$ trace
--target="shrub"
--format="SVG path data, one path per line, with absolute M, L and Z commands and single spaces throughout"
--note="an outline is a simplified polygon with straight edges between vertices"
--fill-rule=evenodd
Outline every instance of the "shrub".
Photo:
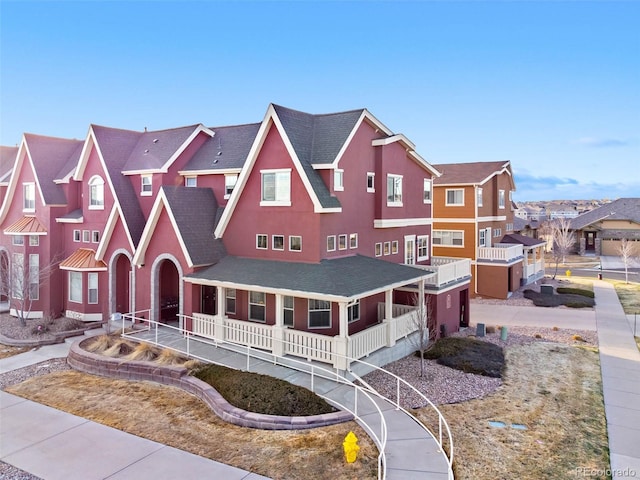
M 595 298 L 595 295 L 593 291 L 578 288 L 574 287 L 559 287 L 556 289 L 558 294 L 569 294 L 578 295 L 590 298 Z
M 586 342 L 586 340 L 584 340 L 584 338 L 577 334 L 575 334 L 572 336 L 572 340 L 582 342 Z
M 531 299 L 534 303 L 534 305 L 542 307 L 556 307 L 562 305 L 575 308 L 580 308 L 591 307 L 595 304 L 594 299 L 581 295 L 566 293 L 560 293 L 553 295 L 544 295 L 532 290 L 525 290 L 524 293 L 525 298 Z
M 149 361 L 153 361 L 158 357 L 157 351 L 152 345 L 144 342 L 138 344 L 135 348 L 130 354 L 126 355 L 126 358 L 130 360 Z
M 447 337 L 437 341 L 433 348 L 426 353 L 425 358 L 436 359 L 439 364 L 460 370 L 467 373 L 473 373 L 496 378 L 500 378 L 505 364 L 504 355 L 502 348 L 491 343 L 478 340 L 473 338 Z
M 257 413 L 287 416 L 297 416 L 316 415 L 337 411 L 324 400 L 309 390 L 279 379 L 251 372 L 239 371 L 218 365 L 207 365 L 193 372 L 194 376 L 211 385 L 231 404 L 238 408 Z
M 182 354 L 174 350 L 168 349 L 163 349 L 158 356 L 156 360 L 157 363 L 163 365 L 180 365 L 184 364 L 187 360 Z

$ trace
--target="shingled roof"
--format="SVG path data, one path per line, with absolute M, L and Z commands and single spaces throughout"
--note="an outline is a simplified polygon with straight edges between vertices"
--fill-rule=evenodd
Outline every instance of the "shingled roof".
M 179 186 L 163 186 L 162 191 L 166 197 L 167 206 L 170 210 L 178 228 L 178 233 L 184 244 L 193 265 L 198 266 L 214 264 L 227 254 L 221 239 L 216 239 L 213 234 L 218 218 L 218 207 L 212 188 L 194 188 Z
M 324 165 L 333 163 L 363 113 L 364 109 L 328 114 L 315 115 L 302 112 L 276 105 L 272 105 L 301 163 L 307 177 L 322 206 L 326 208 L 340 207 L 340 201 L 331 194 L 319 173 L 312 167 L 316 165 Z
M 18 147 L 0 146 L 0 184 L 8 183 L 10 175 L 14 166 L 16 159 L 18 151 Z
M 45 204 L 50 205 L 66 205 L 67 201 L 63 188 L 54 182 L 58 177 L 60 170 L 67 165 L 77 164 L 84 141 L 51 137 L 25 133 L 24 137 L 34 168 L 34 174 L 37 179 Z
M 428 271 L 360 255 L 356 255 L 335 259 L 326 259 L 316 263 L 288 262 L 227 256 L 217 264 L 185 277 L 185 280 L 200 283 L 204 281 L 216 281 L 275 290 L 287 290 L 293 292 L 301 292 L 309 296 L 318 295 L 330 296 L 346 300 L 387 290 L 393 285 L 406 285 L 412 283 L 429 274 Z
M 490 162 L 477 162 L 433 165 L 433 167 L 442 173 L 442 176 L 433 179 L 434 185 L 482 185 L 489 179 L 495 175 L 500 173 L 505 168 L 511 171 L 510 161 L 494 161 Z
M 192 172 L 231 169 L 240 169 L 243 167 L 261 124 L 259 123 L 251 124 L 211 128 L 215 133 L 214 137 L 209 138 L 205 142 L 192 157 L 181 172 Z
M 580 230 L 587 226 L 603 220 L 628 220 L 640 224 L 640 198 L 621 198 L 578 216 L 571 220 L 571 229 L 576 230 Z

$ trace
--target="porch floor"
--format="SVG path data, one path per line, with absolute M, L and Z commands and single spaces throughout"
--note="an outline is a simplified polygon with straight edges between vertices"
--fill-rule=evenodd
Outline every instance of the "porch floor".
M 177 330 L 160 326 L 156 332 L 155 328 L 138 332 L 126 336 L 176 350 L 203 361 L 222 365 L 233 368 L 269 375 L 312 390 L 336 405 L 345 405 L 357 413 L 357 421 L 366 430 L 380 437 L 381 433 L 381 421 L 376 405 L 382 411 L 387 429 L 386 457 L 387 469 L 386 478 L 391 480 L 420 479 L 450 479 L 447 461 L 444 453 L 440 451 L 437 441 L 416 422 L 411 415 L 396 409 L 394 405 L 385 399 L 377 397 L 370 398 L 361 393 L 356 394 L 356 388 L 339 380 L 335 372 L 328 366 L 313 362 L 307 362 L 291 357 L 276 357 L 268 352 L 251 349 L 252 357 L 248 356 L 245 347 L 229 344 L 216 345 L 206 339 L 193 336 L 186 337 Z

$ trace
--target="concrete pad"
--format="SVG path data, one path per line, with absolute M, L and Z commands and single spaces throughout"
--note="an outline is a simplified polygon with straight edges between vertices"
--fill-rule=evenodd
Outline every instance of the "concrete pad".
M 108 480 L 122 480 L 147 478 L 157 480 L 174 480 L 178 478 L 192 478 L 236 480 L 241 480 L 247 478 L 247 472 L 243 470 L 216 462 L 171 447 L 164 447 L 146 456 L 127 468 L 110 476 Z M 254 478 L 266 478 L 257 476 Z
M 40 444 L 52 438 L 57 438 L 60 434 L 74 429 L 80 425 L 88 422 L 87 420 L 34 402 L 24 401 L 1 408 L 2 422 L 0 422 L 0 457 L 4 460 L 17 466 L 14 462 L 7 460 L 8 456 L 21 451 L 35 444 Z
M 625 377 L 622 372 L 627 372 L 620 369 L 616 369 L 608 368 L 603 373 L 603 386 L 604 390 L 612 390 L 616 393 L 621 392 L 631 393 L 640 396 L 640 383 L 638 383 L 637 379 L 633 378 L 628 375 Z M 640 404 L 633 406 L 640 411 Z
M 613 479 L 618 479 L 640 478 L 640 458 L 623 455 L 616 453 L 611 453 L 610 456 L 611 470 Z
M 637 439 L 640 438 L 640 430 L 635 428 L 630 428 L 618 425 L 608 425 L 609 437 L 609 447 L 612 452 L 623 455 L 640 459 L 640 444 Z
M 603 392 L 604 397 L 605 409 L 605 414 L 607 406 L 616 406 L 628 408 L 631 405 L 640 405 L 640 395 L 635 394 L 622 391 L 617 391 L 609 389 L 605 389 Z
M 630 408 L 611 405 L 607 405 L 607 410 L 606 417 L 610 429 L 613 426 L 622 426 L 631 429 L 635 429 L 638 433 L 638 438 L 640 438 L 640 405 L 635 405 Z
M 27 400 L 23 398 L 6 392 L 0 389 L 0 410 L 22 402 L 27 401 Z

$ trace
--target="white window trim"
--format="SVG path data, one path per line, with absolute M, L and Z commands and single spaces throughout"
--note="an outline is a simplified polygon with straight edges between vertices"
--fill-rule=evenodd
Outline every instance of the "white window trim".
M 267 305 L 267 297 L 265 292 L 249 291 L 247 297 L 248 305 L 248 309 L 247 316 L 249 321 L 261 323 L 266 323 Z M 251 315 L 251 306 L 257 306 L 262 308 L 264 313 L 264 319 L 252 318 Z M 264 303 L 253 303 L 251 300 L 251 293 L 261 294 L 263 297 Z
M 83 278 L 82 272 L 69 271 L 68 282 L 68 287 L 69 291 L 68 294 L 68 298 L 69 302 L 78 303 L 82 303 L 83 293 Z M 72 276 L 79 275 L 80 282 L 79 286 L 80 298 L 75 300 L 72 297 Z
M 382 256 L 383 251 L 382 250 L 382 244 L 381 242 L 377 242 L 376 244 L 375 242 L 375 256 L 378 257 Z
M 225 190 L 224 199 L 229 199 L 231 195 L 237 184 L 238 176 L 237 174 L 225 174 Z M 227 184 L 227 180 L 231 178 L 235 179 L 234 180 L 233 185 Z M 227 190 L 230 185 L 231 187 L 231 191 L 227 193 Z
M 291 169 L 290 168 L 286 169 L 266 169 L 260 171 L 261 177 L 261 187 L 260 206 L 291 206 Z M 285 173 L 289 173 L 289 185 L 288 198 L 281 200 L 264 200 L 264 175 L 267 174 L 272 174 Z M 277 187 L 277 176 L 276 174 L 275 189 L 275 194 L 277 198 L 278 185 Z
M 478 242 L 478 246 L 481 247 L 486 247 L 487 244 L 486 239 L 486 230 L 483 228 L 479 230 Z
M 88 210 L 104 210 L 104 195 L 105 191 L 104 187 L 105 183 L 103 178 L 98 175 L 94 175 L 89 181 L 88 185 L 89 191 L 89 195 Z M 101 189 L 101 195 L 102 199 L 101 203 L 97 203 L 93 204 L 92 191 L 92 187 L 99 188 Z
M 353 323 L 361 319 L 361 310 L 360 299 L 357 299 L 355 302 L 347 307 L 347 315 L 348 323 Z M 357 310 L 358 313 L 357 317 L 351 318 L 353 310 L 356 305 L 357 305 L 358 309 Z
M 39 240 L 40 236 L 38 235 L 29 235 L 29 246 L 34 247 L 39 246 Z
M 35 182 L 24 182 L 23 185 L 23 207 L 22 211 L 24 212 L 31 213 L 35 212 L 36 196 Z M 33 207 L 27 207 L 26 204 L 26 190 L 28 186 L 32 190 L 33 196 Z
M 40 280 L 40 269 L 39 254 L 30 254 L 29 257 L 28 273 L 29 281 L 28 295 L 30 300 L 39 300 Z M 32 296 L 32 285 L 36 285 L 37 287 L 35 296 Z M 35 271 L 31 272 L 33 267 L 35 267 Z
M 390 255 L 391 253 L 391 243 L 390 241 L 386 241 L 383 245 L 383 255 L 386 256 Z
M 477 187 L 476 198 L 478 208 L 483 206 L 483 191 L 482 187 Z
M 284 251 L 285 249 L 285 236 L 283 235 L 277 234 L 279 235 L 272 235 L 272 250 L 279 251 Z M 281 237 L 282 239 L 282 248 L 276 248 L 275 245 L 276 245 L 275 238 L 277 237 Z
M 90 243 L 91 241 L 91 231 L 89 230 L 83 230 L 82 233 L 82 242 L 85 243 Z
M 15 246 L 23 246 L 25 245 L 24 236 L 25 235 L 12 235 L 12 245 Z
M 465 239 L 464 236 L 464 230 L 432 230 L 432 245 L 435 247 L 458 248 L 464 248 Z M 462 237 L 462 245 L 446 244 L 438 244 L 434 243 L 434 239 L 437 237 L 439 232 L 443 232 L 460 233 Z
M 316 326 L 312 327 L 310 324 L 311 312 L 314 311 L 321 311 L 325 312 L 328 309 L 317 309 L 311 310 L 309 302 L 315 299 L 309 299 L 307 308 L 308 310 L 307 326 L 309 330 L 328 329 L 332 328 L 332 304 L 329 300 L 329 306 L 328 310 L 329 314 L 329 324 L 326 326 Z
M 293 328 L 295 324 L 295 297 L 291 296 L 283 296 L 283 324 L 288 327 L 292 327 Z M 291 324 L 287 323 L 286 324 L 285 316 L 285 312 L 288 312 L 286 311 L 291 311 L 292 322 Z M 291 307 L 287 307 L 285 302 L 286 298 L 291 298 L 291 303 L 292 303 Z
M 235 289 L 226 288 L 225 291 L 225 313 L 228 314 L 234 314 L 235 316 L 237 309 L 237 303 L 236 305 L 237 299 L 237 290 Z M 229 308 L 229 299 L 233 299 L 234 303 L 234 307 L 232 311 Z M 231 292 L 233 292 L 233 296 L 230 295 Z
M 429 179 L 425 178 L 423 184 L 423 203 L 426 204 L 431 204 L 432 202 L 432 191 L 433 191 L 431 178 Z M 429 198 L 430 199 L 424 199 L 424 194 L 427 190 L 427 186 L 428 184 Z
M 73 242 L 79 243 L 80 242 L 81 242 L 82 237 L 81 230 L 77 229 L 74 229 L 73 232 Z
M 367 192 L 370 193 L 375 193 L 375 173 L 373 172 L 367 172 Z M 369 178 L 373 179 L 372 180 L 371 184 L 373 185 L 371 187 L 369 187 Z
M 336 239 L 336 235 L 331 235 L 327 236 L 327 252 L 331 252 L 336 251 L 337 246 Z M 333 247 L 331 250 L 329 247 L 329 242 L 331 238 L 333 241 Z
M 141 186 L 140 195 L 143 196 L 151 196 L 153 193 L 153 178 L 152 174 L 144 174 L 142 175 L 141 176 Z M 145 183 L 145 179 L 149 179 L 149 184 Z M 144 189 L 147 186 L 151 188 L 148 191 Z
M 99 280 L 98 273 L 92 272 L 87 273 L 87 304 L 99 304 L 99 286 L 98 282 Z M 96 291 L 96 297 L 95 301 L 91 301 L 91 297 L 90 293 L 92 289 Z M 91 288 L 91 277 L 95 278 L 95 282 L 96 284 L 94 289 Z
M 391 250 L 391 254 L 398 254 L 399 250 L 399 245 L 398 240 L 394 240 L 393 242 L 392 240 Z
M 499 209 L 505 209 L 506 203 L 506 197 L 505 190 L 501 189 L 499 190 L 498 191 L 498 205 Z
M 334 169 L 334 191 L 344 191 L 344 170 L 342 169 Z M 340 182 L 338 182 L 338 177 L 340 180 Z
M 185 181 L 184 183 L 185 187 L 192 188 L 198 187 L 197 186 L 197 176 L 185 176 Z M 190 180 L 193 180 L 194 184 L 192 185 L 190 185 L 188 184 Z
M 429 236 L 427 235 L 419 235 L 417 236 L 416 245 L 416 257 L 418 262 L 425 261 L 429 259 Z M 426 255 L 421 256 L 420 253 L 420 241 L 422 240 L 426 240 Z
M 445 194 L 445 202 L 446 206 L 464 206 L 465 204 L 465 190 L 462 188 L 454 188 L 452 189 L 446 189 Z M 462 196 L 461 203 L 449 203 L 448 198 L 449 198 L 448 193 L 451 191 L 460 191 L 462 192 Z
M 416 235 L 404 235 L 404 264 L 409 265 L 415 265 L 416 261 L 417 255 Z M 409 248 L 407 248 L 408 245 L 412 245 L 413 256 L 410 259 L 409 254 Z
M 400 179 L 400 201 L 389 201 L 389 191 L 387 191 L 387 206 L 390 207 L 403 207 L 403 191 L 402 193 L 403 187 L 403 176 L 396 174 L 387 174 L 387 190 L 389 189 L 389 179 L 393 178 L 394 179 Z
M 357 249 L 358 247 L 358 235 L 357 233 L 353 233 L 349 235 L 349 248 L 352 249 Z
M 301 252 L 302 252 L 302 236 L 296 235 L 290 235 L 289 238 L 289 251 L 298 253 Z M 293 249 L 292 246 L 292 242 L 294 238 L 299 238 L 300 240 L 300 248 L 298 249 Z
M 341 250 L 346 250 L 348 247 L 348 239 L 346 234 L 340 234 L 338 237 L 338 249 Z M 344 245 L 345 246 L 341 246 L 342 242 Z M 344 242 L 341 240 L 344 239 Z
M 100 241 L 100 231 L 94 230 L 91 233 L 91 242 L 94 243 L 99 243 Z
M 267 250 L 268 248 L 268 234 L 256 234 L 256 249 Z M 259 238 L 261 237 L 265 237 L 266 241 L 266 246 L 264 247 L 260 247 L 259 244 Z

